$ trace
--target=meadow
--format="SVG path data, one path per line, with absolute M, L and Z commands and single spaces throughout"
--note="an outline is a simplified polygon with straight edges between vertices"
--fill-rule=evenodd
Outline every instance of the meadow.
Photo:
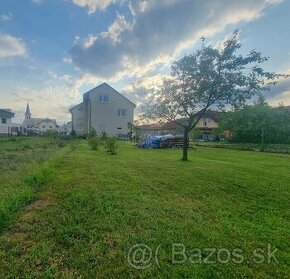
M 0 239 L 0 278 L 283 278 L 290 278 L 290 174 L 289 170 L 290 156 L 286 154 L 276 154 L 205 147 L 199 147 L 189 153 L 190 162 L 180 162 L 181 150 L 149 150 L 139 149 L 130 144 L 120 141 L 117 155 L 108 155 L 102 146 L 99 150 L 91 150 L 86 140 L 78 140 L 61 144 L 54 139 L 40 138 L 28 138 L 17 141 L 0 141 L 0 202 L 1 206 Z

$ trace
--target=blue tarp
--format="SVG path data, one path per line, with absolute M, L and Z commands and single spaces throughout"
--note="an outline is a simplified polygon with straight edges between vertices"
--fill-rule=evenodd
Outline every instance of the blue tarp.
M 148 138 L 140 142 L 139 142 L 138 146 L 142 148 L 150 148 L 155 149 L 160 148 L 161 143 L 167 139 L 170 138 L 174 138 L 174 136 L 172 135 L 165 135 L 161 136 L 151 136 Z

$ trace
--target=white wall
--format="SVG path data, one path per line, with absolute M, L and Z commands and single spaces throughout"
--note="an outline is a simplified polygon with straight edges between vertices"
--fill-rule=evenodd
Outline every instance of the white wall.
M 54 121 L 47 119 L 42 121 L 38 124 L 38 128 L 40 133 L 41 134 L 45 133 L 49 131 L 57 130 L 56 123 Z
M 91 120 L 91 127 L 95 128 L 99 132 L 105 131 L 109 136 L 127 135 L 130 130 L 128 127 L 128 122 L 132 123 L 134 115 L 134 105 L 124 97 L 114 90 L 108 86 L 102 86 L 97 90 L 90 92 Z M 108 95 L 109 99 L 108 103 L 102 103 L 98 100 L 100 95 Z M 118 115 L 118 109 L 126 109 L 126 116 L 120 117 Z
M 6 124 L 2 123 L 2 117 L 0 117 L 0 134 L 3 135 L 8 135 L 9 131 L 10 133 L 9 127 L 11 126 L 12 120 L 11 118 L 6 118 L 6 122 L 7 122 Z
M 128 124 L 133 122 L 135 106 L 122 95 L 106 84 L 103 84 L 84 94 L 84 102 L 71 109 L 72 117 L 72 128 L 76 133 L 78 135 L 85 135 L 91 127 L 96 129 L 99 134 L 104 131 L 111 136 L 117 136 L 122 135 L 127 136 L 130 131 Z M 98 100 L 100 95 L 107 95 L 109 99 L 108 103 L 102 103 Z M 118 116 L 118 109 L 126 109 L 126 116 Z
M 84 103 L 82 103 L 78 105 L 71 109 L 72 117 L 72 129 L 75 131 L 76 135 L 84 135 L 86 122 L 84 118 Z
M 5 124 L 0 123 L 0 134 L 3 135 L 8 135 L 8 128 L 9 126 Z

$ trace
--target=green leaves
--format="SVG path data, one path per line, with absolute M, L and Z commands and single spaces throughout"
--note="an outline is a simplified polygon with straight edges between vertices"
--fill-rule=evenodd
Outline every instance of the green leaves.
M 282 107 L 276 108 L 272 108 L 264 103 L 260 103 L 253 106 L 246 106 L 233 112 L 227 112 L 220 124 L 220 129 L 230 131 L 233 136 L 232 140 L 237 142 L 256 143 L 290 143 L 290 114 L 287 109 Z
M 169 120 L 173 121 L 180 117 L 191 119 L 212 106 L 223 108 L 226 106 L 240 106 L 253 97 L 261 95 L 263 91 L 267 91 L 272 86 L 276 84 L 279 78 L 288 77 L 288 75 L 267 72 L 262 68 L 261 64 L 267 61 L 270 57 L 265 57 L 258 51 L 254 49 L 247 55 L 243 55 L 238 53 L 242 46 L 239 40 L 239 33 L 236 29 L 230 38 L 225 41 L 221 47 L 211 46 L 202 47 L 201 49 L 174 62 L 171 67 L 171 78 L 164 81 L 162 86 L 153 94 L 150 102 L 146 107 L 145 115 L 149 118 L 154 119 Z

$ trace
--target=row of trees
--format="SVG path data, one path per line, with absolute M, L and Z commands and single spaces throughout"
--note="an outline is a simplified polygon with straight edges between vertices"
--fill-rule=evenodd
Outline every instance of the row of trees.
M 221 134 L 225 131 L 229 131 L 231 135 L 231 140 L 235 142 L 254 143 L 285 143 L 290 144 L 290 110 L 282 106 L 276 108 L 272 108 L 266 103 L 262 102 L 252 106 L 245 106 L 232 112 L 226 112 L 220 124 L 217 132 Z
M 182 160 L 188 161 L 187 144 L 189 134 L 196 126 L 199 120 L 209 108 L 218 108 L 233 107 L 237 108 L 243 105 L 254 96 L 259 96 L 265 91 L 269 90 L 271 86 L 276 84 L 277 80 L 288 75 L 267 72 L 260 66 L 269 59 L 266 57 L 262 56 L 260 52 L 253 50 L 247 55 L 243 55 L 238 53 L 242 45 L 239 41 L 238 36 L 238 31 L 235 31 L 230 38 L 225 41 L 220 47 L 210 46 L 204 46 L 192 54 L 186 56 L 172 64 L 171 78 L 164 80 L 163 85 L 152 95 L 152 99 L 144 108 L 144 117 L 148 119 L 157 119 L 162 122 L 173 121 L 182 127 L 184 131 L 184 140 Z M 176 121 L 181 118 L 185 120 L 184 122 Z

